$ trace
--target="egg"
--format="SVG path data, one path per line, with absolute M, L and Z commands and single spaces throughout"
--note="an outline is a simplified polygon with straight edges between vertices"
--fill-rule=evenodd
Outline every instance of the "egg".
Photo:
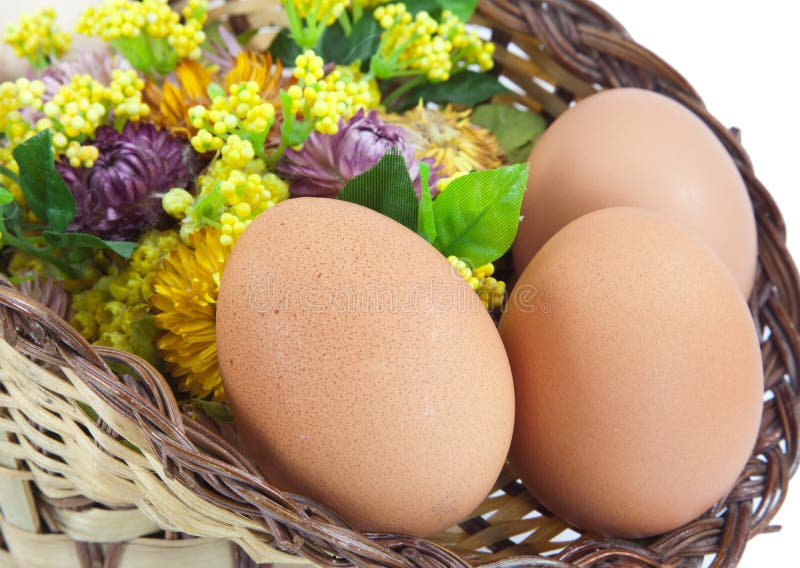
M 303 494 L 332 509 L 362 530 L 426 535 L 448 528 L 469 514 L 488 495 L 504 463 L 511 440 L 514 412 L 513 383 L 504 347 L 493 322 L 474 291 L 439 252 L 413 232 L 385 216 L 358 205 L 332 199 L 300 198 L 280 203 L 254 220 L 235 244 L 221 279 L 217 316 L 218 356 L 225 392 L 246 450 L 268 479 L 282 489 Z
M 731 488 L 751 455 L 759 429 L 763 392 L 762 362 L 755 326 L 734 278 L 709 248 L 677 224 L 644 209 L 622 207 L 596 211 L 570 223 L 545 244 L 519 278 L 500 323 L 515 382 L 516 422 L 510 458 L 530 492 L 557 516 L 578 527 L 610 536 L 645 537 L 677 528 L 707 510 Z
M 743 294 L 748 297 L 753 284 L 756 266 L 757 242 L 753 209 L 740 174 L 725 149 L 710 129 L 687 108 L 665 96 L 641 89 L 624 88 L 603 91 L 579 102 L 559 117 L 539 139 L 530 157 L 530 174 L 521 212 L 523 217 L 512 251 L 516 270 L 520 273 L 546 241 L 568 223 L 592 211 L 613 206 L 636 206 L 660 212 L 680 224 L 709 245 L 720 257 L 733 274 Z

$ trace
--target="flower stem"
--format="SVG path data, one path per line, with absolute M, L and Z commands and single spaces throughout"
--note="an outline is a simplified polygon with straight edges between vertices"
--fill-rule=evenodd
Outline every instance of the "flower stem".
M 284 153 L 288 146 L 283 140 L 278 148 L 271 154 L 265 162 L 267 166 L 268 170 L 273 170 L 277 162 Z
M 350 18 L 346 10 L 343 10 L 338 19 L 338 20 L 342 27 L 345 33 L 346 37 L 349 37 L 352 33 L 353 26 L 351 22 Z
M 363 15 L 363 6 L 360 0 L 354 0 L 353 4 L 353 25 L 359 22 Z
M 389 94 L 383 101 L 387 109 L 403 95 L 418 86 L 425 82 L 425 77 L 421 75 L 403 84 Z

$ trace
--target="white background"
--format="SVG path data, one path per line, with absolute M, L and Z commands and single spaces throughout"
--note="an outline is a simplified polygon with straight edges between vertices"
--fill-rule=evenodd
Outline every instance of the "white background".
M 725 125 L 742 129 L 743 145 L 750 155 L 757 175 L 770 191 L 784 215 L 788 229 L 789 248 L 795 258 L 800 258 L 800 173 L 800 144 L 797 137 L 800 132 L 800 34 L 797 29 L 800 7 L 798 0 L 694 0 L 596 0 L 624 25 L 637 41 L 663 58 L 685 76 L 704 100 L 708 109 Z M 800 566 L 797 544 L 800 539 L 800 474 L 790 485 L 787 500 L 772 523 L 784 526 L 780 533 L 760 535 L 748 543 L 740 568 L 755 568 Z
M 800 145 L 797 141 L 800 125 L 800 32 L 796 29 L 800 16 L 800 2 L 796 0 L 694 0 L 600 0 L 601 5 L 626 26 L 635 39 L 658 54 L 684 75 L 702 96 L 711 112 L 725 124 L 742 128 L 744 145 L 751 157 L 758 176 L 770 191 L 784 214 L 789 231 L 789 250 L 800 259 L 800 201 L 796 195 L 800 188 Z M 773 522 L 784 526 L 780 533 L 760 535 L 749 544 L 740 568 L 756 568 L 800 565 L 800 561 L 793 549 L 800 538 L 800 475 L 791 485 L 787 500 Z M 74 11 L 88 0 L 0 0 L 0 25 L 9 22 L 16 11 L 33 9 L 36 5 L 56 5 L 61 13 Z

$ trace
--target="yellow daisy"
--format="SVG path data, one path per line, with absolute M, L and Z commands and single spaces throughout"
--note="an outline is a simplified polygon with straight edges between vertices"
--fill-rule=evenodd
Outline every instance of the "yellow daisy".
M 471 110 L 454 111 L 450 105 L 443 109 L 426 108 L 421 102 L 416 108 L 403 114 L 386 114 L 381 117 L 386 122 L 403 127 L 408 133 L 407 141 L 413 144 L 417 151 L 417 159 L 430 158 L 434 160 L 436 166 L 441 166 L 440 177 L 450 177 L 458 173 L 497 168 L 503 165 L 503 152 L 496 138 L 487 130 L 470 122 Z
M 150 118 L 157 124 L 164 128 L 168 128 L 174 133 L 188 138 L 195 134 L 196 130 L 189 124 L 188 113 L 189 109 L 197 105 L 211 105 L 206 89 L 213 81 L 213 76 L 202 64 L 193 60 L 183 60 L 177 67 L 175 72 L 179 85 L 164 81 L 163 88 L 149 81 L 145 87 L 144 98 L 151 110 Z
M 165 332 L 157 339 L 157 345 L 171 375 L 179 381 L 178 388 L 198 398 L 204 398 L 211 394 L 217 402 L 225 399 L 218 366 L 215 331 L 216 307 L 221 275 L 231 248 L 220 245 L 220 231 L 214 228 L 206 228 L 191 235 L 189 246 L 181 244 L 164 260 L 161 268 L 156 272 L 153 283 L 155 292 L 151 299 L 152 304 L 158 313 L 155 317 L 156 325 Z

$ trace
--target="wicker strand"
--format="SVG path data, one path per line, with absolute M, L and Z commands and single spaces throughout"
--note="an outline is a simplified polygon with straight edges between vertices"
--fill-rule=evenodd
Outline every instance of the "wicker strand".
M 170 538 L 185 532 L 203 538 L 162 540 L 177 550 L 207 550 L 221 542 L 231 566 L 253 567 L 257 562 L 403 568 L 464 568 L 473 564 L 499 568 L 700 566 L 703 556 L 712 555 L 715 568 L 736 565 L 750 536 L 776 529 L 770 523 L 785 497 L 788 482 L 800 463 L 800 426 L 798 358 L 800 351 L 800 277 L 785 245 L 785 225 L 777 206 L 756 177 L 737 133 L 726 128 L 707 112 L 700 98 L 682 76 L 654 54 L 636 43 L 613 17 L 587 0 L 481 0 L 474 22 L 491 28 L 498 45 L 498 72 L 519 88 L 509 99 L 554 117 L 599 87 L 637 86 L 668 94 L 697 114 L 717 135 L 739 168 L 754 204 L 759 238 L 759 273 L 749 303 L 758 330 L 762 332 L 766 395 L 762 424 L 755 451 L 733 490 L 704 516 L 668 534 L 640 541 L 609 539 L 573 531 L 534 501 L 511 470 L 504 470 L 493 494 L 461 525 L 425 541 L 398 535 L 362 534 L 319 504 L 271 485 L 228 439 L 190 411 L 179 408 L 166 381 L 147 363 L 117 350 L 91 347 L 54 312 L 16 291 L 7 281 L 0 285 L 0 452 L 17 462 L 21 473 L 5 464 L 0 476 L 35 484 L 45 526 L 73 531 L 81 543 L 68 556 L 86 564 L 113 567 L 121 557 L 141 545 L 136 534 L 108 535 L 104 545 L 82 525 L 98 510 L 113 518 L 139 514 L 137 527 L 160 526 Z M 283 20 L 276 2 L 229 0 L 214 8 L 215 17 L 224 18 L 239 32 L 258 27 L 257 44 L 265 46 Z M 37 549 L 28 533 L 3 524 L 4 539 L 21 555 Z M 61 535 L 33 535 L 52 546 L 71 542 Z M 97 412 L 98 419 L 88 415 L 86 406 Z

